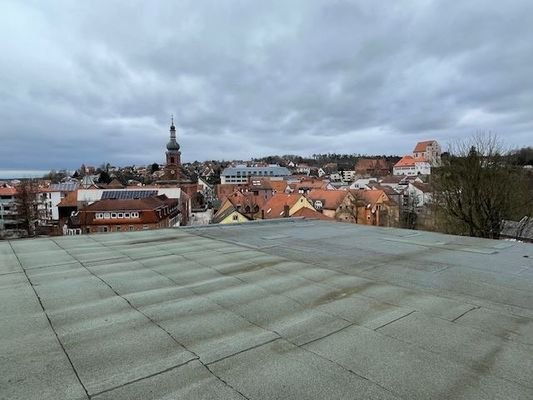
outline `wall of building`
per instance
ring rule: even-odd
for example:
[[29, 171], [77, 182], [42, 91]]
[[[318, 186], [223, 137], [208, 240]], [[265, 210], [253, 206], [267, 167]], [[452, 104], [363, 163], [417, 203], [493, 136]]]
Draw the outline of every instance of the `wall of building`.
[[234, 211], [225, 218], [218, 223], [222, 224], [239, 223], [246, 222], [249, 220], [248, 219], [238, 212]]
[[309, 201], [308, 199], [302, 196], [290, 209], [289, 212], [289, 216], [291, 216], [298, 211], [303, 208], [308, 208], [312, 210], [315, 210], [313, 206]]

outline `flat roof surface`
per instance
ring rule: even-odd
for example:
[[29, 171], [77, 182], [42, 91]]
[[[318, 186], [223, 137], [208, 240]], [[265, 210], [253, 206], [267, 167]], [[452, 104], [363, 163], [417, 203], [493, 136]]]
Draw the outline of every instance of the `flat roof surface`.
[[533, 244], [459, 237], [425, 232], [306, 220], [274, 222], [0, 242], [0, 398], [15, 399], [484, 399], [533, 399]]

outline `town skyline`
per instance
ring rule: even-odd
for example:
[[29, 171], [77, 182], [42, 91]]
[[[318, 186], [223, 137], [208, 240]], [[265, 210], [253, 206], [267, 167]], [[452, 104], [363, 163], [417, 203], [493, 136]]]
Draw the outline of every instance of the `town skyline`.
[[27, 169], [74, 168], [82, 161], [95, 164], [108, 160], [118, 165], [139, 164], [160, 160], [170, 115], [174, 112], [184, 160], [241, 159], [272, 154], [308, 154], [346, 151], [365, 154], [404, 153], [418, 140], [433, 139], [445, 144], [476, 132], [490, 132], [501, 137], [511, 149], [531, 145], [533, 97], [529, 89], [533, 84], [529, 68], [533, 55], [529, 39], [533, 31], [527, 16], [533, 14], [532, 2], [515, 0], [503, 6], [479, 1], [457, 4], [441, 1], [415, 1], [389, 6], [361, 1], [332, 2], [319, 0], [254, 4], [232, 3], [160, 2], [156, 8], [149, 4], [94, 2], [86, 5], [66, 2], [4, 2], [0, 20], [4, 52], [0, 62], [0, 120], [0, 168]]

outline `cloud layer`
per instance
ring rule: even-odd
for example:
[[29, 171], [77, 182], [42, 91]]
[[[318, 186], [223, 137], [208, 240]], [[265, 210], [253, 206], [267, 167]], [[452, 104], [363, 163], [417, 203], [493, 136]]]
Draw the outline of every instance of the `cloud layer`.
[[270, 154], [333, 152], [399, 154], [410, 151], [417, 140], [435, 138], [445, 144], [470, 133], [490, 131], [499, 135], [509, 147], [532, 145], [533, 111], [533, 46], [532, 1], [511, 0], [507, 2], [406, 0], [395, 2], [308, 0], [280, 1], [98, 1], [84, 2], [35, 0], [25, 2], [4, 0], [0, 6], [0, 121], [0, 168], [69, 168], [108, 161], [118, 165], [149, 163], [162, 160], [171, 112], [175, 115], [184, 160], [247, 158]]

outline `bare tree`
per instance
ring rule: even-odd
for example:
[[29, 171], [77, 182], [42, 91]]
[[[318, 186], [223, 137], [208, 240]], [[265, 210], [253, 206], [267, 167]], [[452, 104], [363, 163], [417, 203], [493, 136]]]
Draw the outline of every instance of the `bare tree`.
[[36, 232], [36, 227], [38, 219], [37, 200], [37, 186], [34, 180], [30, 179], [21, 181], [17, 188], [16, 203], [16, 210], [18, 217], [18, 228], [28, 233], [28, 236], [35, 236]]
[[403, 201], [400, 218], [400, 227], [408, 229], [416, 229], [418, 220], [418, 213], [417, 211], [420, 200], [419, 196], [413, 192], [404, 193], [402, 201]]
[[494, 135], [477, 135], [453, 145], [450, 150], [450, 156], [445, 159], [442, 166], [434, 171], [435, 202], [445, 224], [445, 230], [452, 233], [488, 238], [499, 238], [504, 219], [512, 219], [517, 215], [524, 215], [525, 210], [531, 207], [532, 196], [528, 191], [527, 175], [523, 169], [511, 165], [508, 155]]

